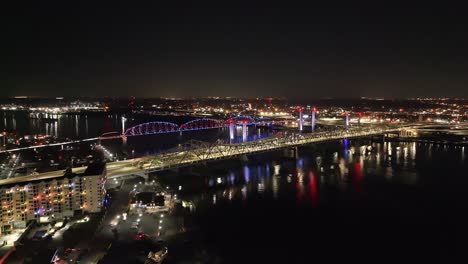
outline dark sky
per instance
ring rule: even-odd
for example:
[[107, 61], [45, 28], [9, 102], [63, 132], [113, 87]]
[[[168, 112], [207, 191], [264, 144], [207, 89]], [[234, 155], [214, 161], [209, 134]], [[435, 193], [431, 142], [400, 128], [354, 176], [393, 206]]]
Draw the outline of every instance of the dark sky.
[[182, 2], [173, 6], [162, 6], [160, 1], [151, 1], [154, 5], [121, 5], [117, 3], [104, 5], [78, 5], [52, 3], [47, 5], [44, 1], [37, 1], [35, 6], [2, 7], [0, 16], [1, 40], [0, 96], [25, 95], [60, 96], [133, 96], [144, 97], [169, 96], [282, 96], [295, 98], [346, 97], [371, 96], [396, 97], [431, 96], [468, 97], [468, 21], [465, 8], [454, 6], [394, 6], [391, 1], [380, 5], [314, 6], [287, 6], [288, 1], [276, 6], [246, 1], [245, 5], [199, 6]]

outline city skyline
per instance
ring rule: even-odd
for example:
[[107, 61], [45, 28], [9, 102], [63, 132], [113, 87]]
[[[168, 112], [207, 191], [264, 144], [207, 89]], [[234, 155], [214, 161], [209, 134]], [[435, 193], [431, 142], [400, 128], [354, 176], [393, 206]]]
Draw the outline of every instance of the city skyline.
[[2, 24], [6, 27], [2, 48], [4, 60], [0, 84], [4, 96], [26, 95], [31, 96], [91, 96], [181, 97], [232, 96], [306, 98], [357, 98], [363, 96], [393, 98], [422, 97], [468, 97], [467, 78], [464, 74], [468, 68], [464, 60], [468, 55], [464, 47], [468, 41], [463, 30], [468, 23], [460, 8], [437, 5], [390, 7], [385, 5], [296, 7], [264, 6], [257, 4], [229, 6], [165, 5], [141, 6], [115, 4], [111, 6], [99, 5], [91, 9], [84, 5], [44, 4], [19, 8], [11, 7]]

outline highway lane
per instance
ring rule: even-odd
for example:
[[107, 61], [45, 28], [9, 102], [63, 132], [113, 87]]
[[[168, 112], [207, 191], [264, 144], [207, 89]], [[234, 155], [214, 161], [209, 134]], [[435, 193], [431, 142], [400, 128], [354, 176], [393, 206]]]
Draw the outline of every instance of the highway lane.
[[[0, 180], [0, 186], [2, 185], [19, 183], [32, 181], [49, 179], [63, 176], [65, 172], [65, 170], [57, 170], [59, 171], [54, 171], [30, 175], [24, 176], [15, 177], [6, 179]], [[72, 169], [72, 172], [77, 174], [82, 173], [85, 171], [86, 167], [77, 167]]]
[[48, 147], [66, 145], [80, 143], [92, 141], [96, 141], [100, 138], [88, 138], [86, 139], [78, 140], [63, 142], [47, 144], [34, 146], [25, 147], [10, 149], [4, 150], [0, 150], [0, 153], [4, 153], [13, 152], [30, 149], [34, 149]]

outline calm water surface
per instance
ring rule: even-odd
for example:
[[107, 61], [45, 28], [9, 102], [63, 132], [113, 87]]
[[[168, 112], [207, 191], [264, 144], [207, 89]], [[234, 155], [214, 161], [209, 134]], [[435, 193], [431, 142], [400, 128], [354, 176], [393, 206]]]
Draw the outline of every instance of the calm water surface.
[[[33, 116], [26, 112], [20, 111], [0, 111], [0, 130], [5, 130], [10, 132], [14, 132], [21, 136], [32, 134], [43, 134], [55, 136], [62, 138], [69, 138], [76, 139], [96, 137], [106, 132], [118, 131], [122, 131], [121, 115], [116, 114], [96, 113], [84, 114], [50, 115], [39, 118]], [[132, 124], [133, 120], [129, 120], [128, 125]]]
[[199, 182], [198, 193], [191, 195], [195, 205], [194, 219], [202, 234], [199, 242], [205, 246], [212, 261], [217, 259], [224, 263], [340, 263], [344, 261], [352, 263], [462, 263], [455, 260], [464, 256], [468, 239], [466, 211], [467, 207], [468, 165], [465, 148], [440, 145], [427, 145], [415, 143], [373, 143], [364, 140], [358, 141], [344, 141], [301, 148], [298, 160], [281, 158], [281, 152], [251, 156], [248, 163], [222, 163], [190, 177], [184, 176], [186, 185]]
[[[37, 118], [27, 112], [19, 111], [0, 111], [0, 131], [13, 132], [20, 136], [28, 135], [41, 134], [55, 136], [60, 138], [79, 139], [98, 137], [104, 133], [109, 132], [120, 132], [133, 126], [148, 122], [160, 121], [171, 122], [181, 124], [197, 118], [178, 116], [158, 116], [138, 115], [126, 116], [127, 120], [122, 127], [122, 115], [118, 114], [97, 113], [81, 114], [54, 115], [44, 116]], [[266, 137], [271, 136], [274, 131], [253, 127], [249, 127], [247, 137], [243, 139], [241, 127], [237, 127], [234, 140], [229, 140], [229, 129], [214, 129], [199, 131], [192, 131], [181, 133], [171, 133], [147, 136], [129, 137], [127, 144], [123, 145], [121, 140], [102, 141], [102, 144], [111, 152], [119, 155], [119, 157], [135, 157], [157, 153], [177, 146], [178, 144], [186, 142], [190, 140], [199, 140], [212, 142], [218, 139], [228, 142], [238, 142], [255, 140]]]

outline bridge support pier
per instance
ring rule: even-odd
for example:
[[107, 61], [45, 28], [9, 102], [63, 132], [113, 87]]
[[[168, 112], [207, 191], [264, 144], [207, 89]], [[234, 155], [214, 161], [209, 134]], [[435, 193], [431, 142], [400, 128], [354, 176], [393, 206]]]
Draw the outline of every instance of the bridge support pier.
[[350, 121], [349, 118], [349, 114], [350, 113], [346, 112], [345, 117], [345, 124], [346, 128], [349, 128]]
[[234, 140], [235, 134], [235, 127], [234, 123], [230, 123], [229, 126], [229, 131], [230, 139], [233, 140]]
[[311, 132], [314, 132], [315, 131], [316, 119], [316, 110], [315, 106], [312, 110], [311, 115]]
[[381, 135], [376, 135], [371, 137], [371, 141], [380, 143], [384, 143], [385, 141], [386, 136], [383, 134]]
[[[170, 171], [177, 173], [179, 173], [180, 169], [179, 171], [179, 167], [174, 167], [176, 168], [171, 168]], [[205, 164], [206, 163], [202, 164], [205, 165]]]
[[242, 125], [243, 143], [244, 142], [248, 141], [247, 140], [247, 124], [244, 122]]
[[298, 128], [301, 133], [303, 130], [303, 110], [301, 106], [299, 109], [299, 119], [298, 126], [299, 126]]
[[248, 162], [249, 160], [248, 156], [246, 155], [242, 155], [240, 158], [241, 161], [244, 162]]
[[283, 156], [287, 158], [296, 159], [297, 159], [299, 155], [298, 156], [299, 150], [298, 152], [298, 147], [293, 147], [289, 148], [285, 148], [283, 151]]

